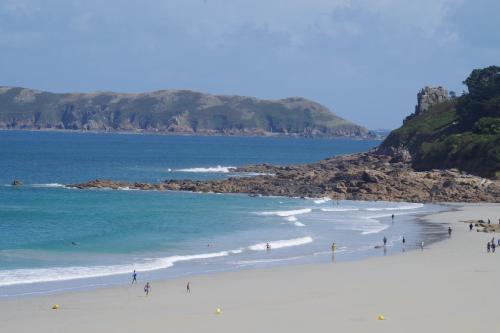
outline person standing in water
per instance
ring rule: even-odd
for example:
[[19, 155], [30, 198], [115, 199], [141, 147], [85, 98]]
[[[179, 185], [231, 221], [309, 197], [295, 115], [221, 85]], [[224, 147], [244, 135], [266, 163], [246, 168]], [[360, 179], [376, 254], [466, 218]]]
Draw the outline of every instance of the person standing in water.
[[268, 242], [266, 245], [266, 250], [271, 250], [271, 246]]
[[469, 231], [472, 231], [473, 227], [473, 223], [470, 223], [469, 226]]
[[403, 246], [405, 246], [406, 240], [404, 236], [403, 235], [402, 242]]
[[148, 296], [151, 290], [151, 285], [148, 281], [144, 287], [144, 291], [146, 295], [147, 296]]
[[335, 252], [336, 250], [336, 244], [337, 243], [333, 242], [331, 248], [332, 252]]
[[137, 274], [135, 269], [133, 272], [133, 275], [132, 284], [137, 283]]
[[387, 238], [384, 236], [383, 240], [384, 248], [386, 246], [387, 242]]
[[450, 227], [449, 225], [448, 232], [449, 237], [451, 237], [452, 231], [451, 225]]

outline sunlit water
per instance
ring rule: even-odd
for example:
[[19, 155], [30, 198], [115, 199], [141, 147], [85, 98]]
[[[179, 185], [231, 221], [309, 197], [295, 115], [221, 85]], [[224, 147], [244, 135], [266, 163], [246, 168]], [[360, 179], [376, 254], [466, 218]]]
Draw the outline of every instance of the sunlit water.
[[[235, 176], [228, 167], [259, 163], [287, 164], [312, 162], [330, 156], [367, 150], [376, 145], [377, 141], [226, 137], [192, 137], [34, 132], [0, 132], [0, 236], [0, 297], [40, 294], [118, 284], [130, 282], [131, 272], [137, 270], [140, 281], [177, 277], [195, 274], [288, 264], [350, 260], [402, 252], [401, 240], [404, 234], [407, 241], [406, 250], [412, 250], [423, 240], [427, 243], [443, 237], [444, 227], [417, 222], [416, 215], [442, 210], [439, 206], [404, 203], [346, 201], [337, 202], [321, 198], [311, 199], [146, 191], [78, 190], [65, 188], [61, 185], [98, 178], [135, 181], [161, 181], [168, 178], [190, 178], [203, 179]], [[21, 179], [25, 185], [21, 187], [9, 186], [12, 179]], [[384, 235], [389, 240], [386, 248], [380, 247]], [[338, 248], [333, 257], [330, 249], [333, 241]]]

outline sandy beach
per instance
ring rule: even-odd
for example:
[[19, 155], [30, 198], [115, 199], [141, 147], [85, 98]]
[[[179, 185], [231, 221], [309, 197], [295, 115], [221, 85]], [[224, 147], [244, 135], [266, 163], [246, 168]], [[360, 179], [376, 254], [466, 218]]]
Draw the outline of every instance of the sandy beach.
[[[194, 277], [190, 278], [192, 291], [188, 294], [185, 289], [187, 279], [153, 282], [151, 294], [147, 297], [143, 294], [143, 280], [136, 285], [65, 294], [6, 300], [0, 301], [0, 324], [2, 332], [300, 332], [308, 331], [323, 332], [478, 332], [495, 331], [500, 323], [498, 297], [495, 286], [500, 277], [500, 253], [486, 254], [486, 242], [500, 235], [468, 231], [468, 226], [461, 221], [472, 219], [490, 219], [497, 224], [500, 217], [500, 204], [451, 205], [455, 210], [425, 217], [433, 223], [450, 223], [453, 229], [451, 238], [420, 250], [352, 262], [336, 262], [243, 271]], [[52, 310], [51, 305], [60, 304], [60, 310]], [[386, 320], [376, 320], [381, 313]], [[219, 306], [221, 314], [214, 313]]]

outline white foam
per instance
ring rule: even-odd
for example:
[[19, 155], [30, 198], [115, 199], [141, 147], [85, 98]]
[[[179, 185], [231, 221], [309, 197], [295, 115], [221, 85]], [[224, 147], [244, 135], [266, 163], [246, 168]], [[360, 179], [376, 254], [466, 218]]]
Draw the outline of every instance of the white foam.
[[221, 166], [219, 165], [215, 167], [205, 167], [207, 168], [201, 167], [192, 168], [178, 169], [174, 171], [181, 172], [202, 173], [228, 173], [233, 171], [237, 168], [233, 166]]
[[65, 187], [65, 185], [64, 184], [54, 183], [47, 183], [45, 184], [34, 184], [30, 185], [33, 187], [48, 188], [54, 188]]
[[287, 218], [286, 216], [286, 220], [290, 222], [295, 222], [299, 220], [294, 216], [288, 216]]
[[[6, 286], [18, 284], [26, 284], [44, 282], [49, 282], [109, 276], [123, 274], [129, 274], [134, 270], [141, 272], [163, 269], [171, 267], [177, 262], [205, 259], [228, 256], [231, 251], [221, 251], [219, 252], [177, 256], [173, 256], [161, 258], [146, 259], [140, 263], [116, 265], [104, 266], [93, 266], [87, 267], [83, 266], [61, 267], [42, 268], [32, 269], [19, 269], [0, 271], [0, 286]], [[243, 249], [239, 249], [231, 253], [236, 253]]]
[[275, 216], [286, 217], [303, 214], [309, 213], [313, 210], [309, 208], [294, 210], [276, 211], [260, 212], [256, 214], [267, 216]]
[[319, 210], [326, 212], [338, 212], [353, 211], [357, 211], [360, 209], [358, 208], [322, 208]]
[[297, 220], [294, 224], [295, 226], [300, 227], [305, 227], [306, 225], [298, 221]]
[[330, 199], [332, 198], [325, 197], [323, 198], [313, 200], [314, 203], [319, 204], [325, 203], [332, 200]]
[[[304, 245], [313, 242], [313, 241], [312, 237], [308, 236], [304, 237], [285, 240], [281, 240], [273, 241], [268, 242], [271, 247], [271, 249], [276, 249], [297, 246]], [[267, 243], [259, 243], [248, 247], [248, 249], [255, 251], [258, 251], [267, 250]]]

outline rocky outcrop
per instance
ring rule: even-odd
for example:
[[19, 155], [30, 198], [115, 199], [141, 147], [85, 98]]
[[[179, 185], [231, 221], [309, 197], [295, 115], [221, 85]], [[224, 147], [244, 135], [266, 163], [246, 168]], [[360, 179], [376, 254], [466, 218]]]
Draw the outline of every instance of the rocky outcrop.
[[280, 167], [267, 164], [236, 168], [236, 172], [254, 172], [263, 174], [255, 177], [236, 177], [223, 180], [196, 181], [190, 180], [167, 180], [161, 183], [131, 183], [106, 180], [94, 180], [86, 183], [67, 185], [71, 187], [80, 189], [99, 188], [109, 188], [113, 189], [126, 188], [142, 190], [167, 190], [224, 193], [245, 193], [251, 195], [273, 195], [295, 197], [322, 197], [327, 196], [337, 199], [425, 202], [500, 202], [500, 182], [465, 174], [455, 170], [414, 171], [409, 163], [392, 161], [394, 156], [371, 153], [362, 153], [347, 156], [335, 157], [311, 164]]
[[417, 95], [417, 104], [415, 107], [415, 115], [419, 115], [428, 110], [432, 106], [446, 101], [450, 99], [448, 91], [444, 88], [440, 86], [434, 87], [427, 86], [421, 89]]
[[118, 132], [134, 132], [199, 135], [277, 135], [319, 137], [376, 137], [373, 133], [364, 128], [339, 117], [321, 104], [302, 98], [289, 98], [278, 100], [262, 100], [249, 97], [205, 94], [186, 90], [165, 90], [146, 93], [115, 93], [111, 92], [81, 93], [52, 93], [16, 87], [0, 87], [0, 129], [47, 129]]

